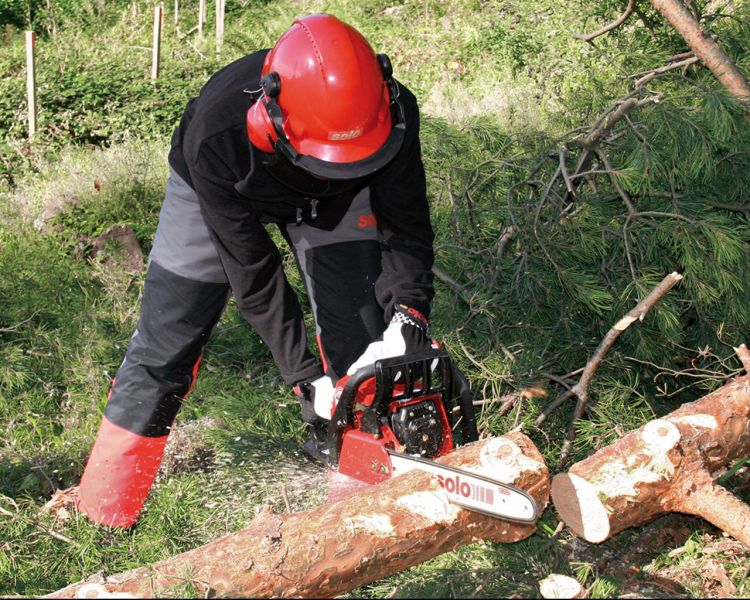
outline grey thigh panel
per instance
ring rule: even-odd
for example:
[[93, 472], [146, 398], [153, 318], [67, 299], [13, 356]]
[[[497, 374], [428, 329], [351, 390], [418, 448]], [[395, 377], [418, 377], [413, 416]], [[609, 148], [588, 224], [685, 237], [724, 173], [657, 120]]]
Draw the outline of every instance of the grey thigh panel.
[[165, 197], [162, 207], [152, 249], [148, 260], [153, 260], [168, 271], [192, 280], [213, 283], [227, 283], [227, 278], [215, 247], [209, 236], [209, 231], [202, 216], [198, 198], [195, 192], [174, 170], [170, 169], [170, 176], [167, 182]]

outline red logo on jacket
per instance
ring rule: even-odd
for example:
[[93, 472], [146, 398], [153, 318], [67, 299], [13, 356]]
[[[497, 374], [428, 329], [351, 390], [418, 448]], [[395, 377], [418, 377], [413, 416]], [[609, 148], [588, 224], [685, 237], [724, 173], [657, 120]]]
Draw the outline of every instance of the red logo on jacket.
[[360, 215], [357, 223], [357, 227], [361, 229], [377, 227], [377, 222], [376, 218], [374, 214], [371, 213], [366, 215]]

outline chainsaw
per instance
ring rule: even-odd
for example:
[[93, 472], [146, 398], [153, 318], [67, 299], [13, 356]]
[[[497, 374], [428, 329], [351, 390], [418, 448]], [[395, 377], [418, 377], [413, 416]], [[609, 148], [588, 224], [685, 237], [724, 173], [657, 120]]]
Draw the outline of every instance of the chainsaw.
[[335, 407], [328, 427], [325, 456], [329, 466], [350, 477], [373, 485], [415, 469], [433, 474], [451, 502], [464, 508], [513, 522], [533, 523], [538, 519], [539, 511], [535, 501], [523, 490], [489, 477], [439, 463], [434, 460], [451, 452], [459, 441], [463, 444], [478, 440], [472, 397], [467, 382], [454, 367], [447, 352], [441, 349], [380, 360], [338, 380], [335, 393]]

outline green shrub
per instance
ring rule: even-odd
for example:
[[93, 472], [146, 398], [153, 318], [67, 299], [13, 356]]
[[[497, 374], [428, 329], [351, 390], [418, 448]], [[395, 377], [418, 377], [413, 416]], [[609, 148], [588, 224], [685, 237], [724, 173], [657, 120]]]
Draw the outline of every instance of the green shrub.
[[33, 22], [35, 17], [43, 3], [42, 0], [0, 0], [0, 27], [11, 25], [19, 28], [23, 28], [27, 27], [29, 23]]

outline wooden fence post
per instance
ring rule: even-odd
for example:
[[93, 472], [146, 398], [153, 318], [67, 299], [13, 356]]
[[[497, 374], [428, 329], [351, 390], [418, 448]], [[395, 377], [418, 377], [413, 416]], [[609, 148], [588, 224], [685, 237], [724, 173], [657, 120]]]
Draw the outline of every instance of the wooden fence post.
[[224, 17], [225, 9], [224, 0], [216, 0], [216, 48], [217, 52], [220, 52], [222, 48], [224, 31]]
[[35, 33], [32, 31], [26, 31], [26, 52], [27, 74], [28, 119], [29, 139], [35, 134], [36, 130], [37, 114], [36, 95], [34, 50], [35, 44]]
[[174, 0], [174, 22], [176, 28], [178, 26], [179, 18], [179, 0]]
[[203, 36], [203, 28], [206, 16], [206, 0], [199, 0], [198, 28], [198, 35], [199, 41]]
[[151, 76], [152, 81], [157, 80], [159, 73], [160, 51], [161, 34], [163, 14], [163, 5], [160, 4], [155, 7], [154, 15], [153, 36], [152, 65]]

